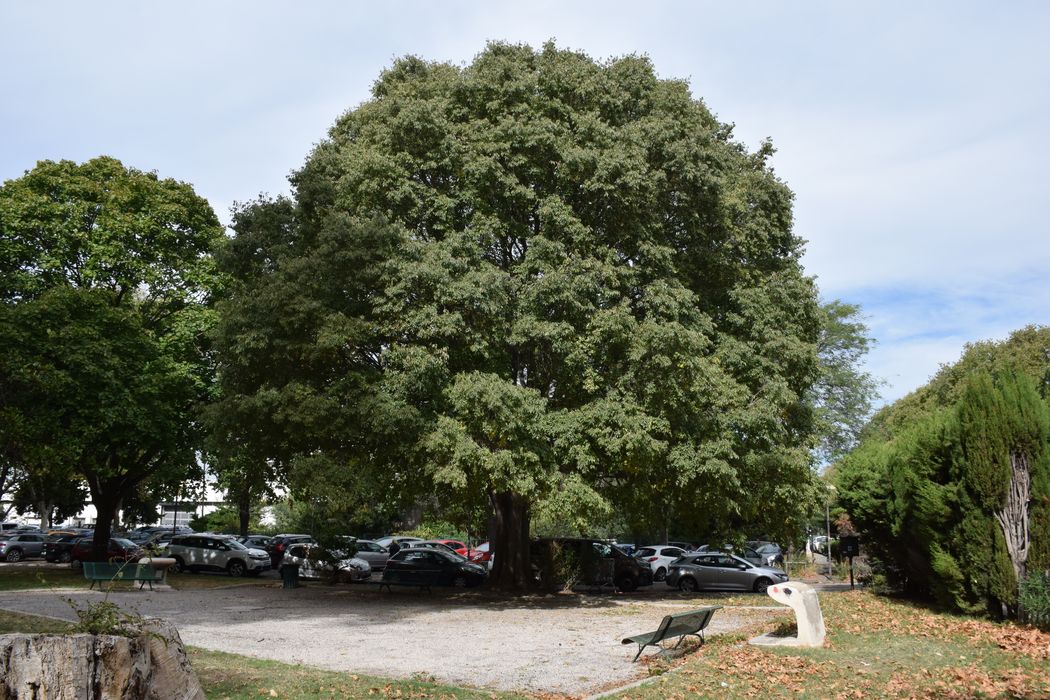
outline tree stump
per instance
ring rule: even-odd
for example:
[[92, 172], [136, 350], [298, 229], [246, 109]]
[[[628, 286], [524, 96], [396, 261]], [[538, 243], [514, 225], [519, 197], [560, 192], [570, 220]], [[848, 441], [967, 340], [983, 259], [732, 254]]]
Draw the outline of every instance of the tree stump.
[[0, 700], [36, 700], [40, 698], [51, 700], [205, 700], [206, 696], [190, 664], [177, 630], [170, 624], [157, 620], [148, 620], [141, 634], [134, 637], [80, 634], [65, 635], [17, 634], [0, 635]]

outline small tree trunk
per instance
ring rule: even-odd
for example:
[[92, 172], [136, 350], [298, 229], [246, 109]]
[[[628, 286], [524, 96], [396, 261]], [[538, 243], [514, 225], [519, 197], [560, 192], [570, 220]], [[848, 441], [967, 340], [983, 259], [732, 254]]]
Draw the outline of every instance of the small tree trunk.
[[112, 533], [113, 521], [118, 512], [122, 498], [118, 484], [111, 480], [104, 480], [89, 475], [88, 482], [93, 504], [96, 510], [97, 515], [92, 544], [91, 561], [106, 561], [108, 552], [108, 542]]
[[995, 517], [1002, 530], [1017, 582], [1019, 587], [1026, 574], [1028, 553], [1030, 548], [1030, 529], [1029, 504], [1031, 497], [1031, 480], [1027, 454], [1011, 453], [1011, 480], [1003, 508], [995, 513]]
[[494, 557], [493, 568], [491, 580], [494, 587], [504, 590], [524, 590], [530, 587], [532, 577], [531, 572], [529, 532], [530, 528], [530, 510], [528, 501], [522, 496], [510, 492], [490, 493], [489, 497], [493, 507], [495, 526], [495, 535], [491, 544]]
[[52, 526], [51, 517], [52, 507], [46, 500], [42, 500], [37, 503], [37, 512], [40, 518], [41, 523], [40, 528], [44, 531], [50, 530]]
[[238, 499], [239, 517], [239, 532], [241, 536], [247, 536], [250, 522], [250, 512], [251, 498], [250, 489], [245, 488], [240, 491]]

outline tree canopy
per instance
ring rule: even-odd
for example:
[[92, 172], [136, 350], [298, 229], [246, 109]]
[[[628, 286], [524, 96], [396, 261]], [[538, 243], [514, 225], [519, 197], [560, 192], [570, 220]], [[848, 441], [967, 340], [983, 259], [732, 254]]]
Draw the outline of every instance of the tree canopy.
[[121, 503], [146, 479], [180, 479], [196, 469], [201, 436], [197, 413], [211, 392], [211, 373], [204, 333], [213, 320], [207, 305], [217, 279], [210, 252], [223, 233], [211, 207], [186, 184], [123, 166], [114, 158], [102, 157], [83, 163], [42, 161], [24, 177], [6, 182], [0, 190], [0, 341], [0, 410], [5, 418], [0, 429], [0, 458], [52, 479], [84, 479], [97, 509], [96, 552], [104, 554], [112, 520]]
[[380, 75], [369, 100], [342, 116], [293, 178], [294, 200], [258, 200], [239, 211], [222, 266], [235, 280], [220, 323], [223, 387], [218, 427], [266, 458], [321, 474], [327, 492], [379, 486], [398, 498], [472, 504], [494, 514], [497, 582], [508, 587], [526, 582], [528, 522], [533, 508], [558, 508], [570, 513], [620, 513], [630, 525], [702, 527], [733, 519], [776, 533], [793, 526], [797, 503], [810, 494], [814, 415], [806, 395], [817, 374], [817, 342], [821, 320], [814, 284], [800, 269], [802, 242], [792, 231], [791, 192], [768, 165], [769, 143], [750, 153], [681, 81], [659, 79], [647, 58], [629, 56], [604, 62], [554, 47], [491, 44], [465, 68], [404, 57]]

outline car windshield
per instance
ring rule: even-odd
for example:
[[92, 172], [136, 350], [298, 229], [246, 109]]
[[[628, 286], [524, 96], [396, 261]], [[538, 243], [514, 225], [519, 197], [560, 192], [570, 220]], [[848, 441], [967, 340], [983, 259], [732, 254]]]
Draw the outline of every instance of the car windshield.
[[236, 550], [245, 550], [248, 548], [244, 544], [232, 539], [226, 541], [230, 548]]
[[124, 549], [133, 549], [138, 547], [138, 545], [131, 541], [127, 539], [123, 538], [114, 538], [113, 541], [115, 543], [120, 547]]

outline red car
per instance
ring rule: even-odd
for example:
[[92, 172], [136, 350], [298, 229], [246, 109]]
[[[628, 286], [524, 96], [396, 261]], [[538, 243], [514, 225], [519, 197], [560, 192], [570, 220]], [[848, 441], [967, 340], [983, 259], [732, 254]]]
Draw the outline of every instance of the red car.
[[492, 554], [489, 542], [484, 542], [474, 549], [470, 550], [466, 556], [470, 561], [491, 567]]
[[467, 557], [468, 549], [467, 545], [460, 541], [449, 539], [434, 540], [434, 541], [445, 545], [461, 556]]
[[[119, 538], [110, 538], [107, 549], [106, 560], [111, 562], [116, 561], [129, 561], [136, 560], [145, 555], [145, 550], [130, 540]], [[70, 553], [70, 563], [73, 568], [80, 568], [82, 562], [91, 560], [92, 538], [83, 538], [75, 543]]]

